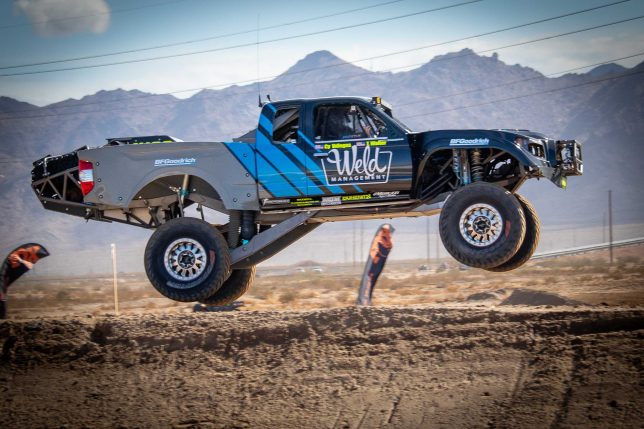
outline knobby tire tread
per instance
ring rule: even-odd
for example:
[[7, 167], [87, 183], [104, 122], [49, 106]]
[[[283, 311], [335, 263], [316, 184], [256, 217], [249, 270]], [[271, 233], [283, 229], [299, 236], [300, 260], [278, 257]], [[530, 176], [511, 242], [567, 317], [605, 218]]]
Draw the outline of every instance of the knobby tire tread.
[[[159, 227], [147, 242], [144, 260], [144, 266], [149, 279], [153, 286], [163, 295], [170, 299], [181, 302], [194, 302], [214, 294], [224, 283], [229, 276], [231, 271], [230, 267], [231, 261], [226, 240], [220, 232], [207, 223], [199, 219], [191, 218], [178, 218], [167, 222]], [[197, 238], [210, 237], [212, 240], [211, 244], [216, 248], [217, 267], [213, 267], [214, 275], [206, 284], [202, 284], [198, 287], [187, 289], [177, 289], [166, 285], [163, 276], [157, 273], [156, 260], [159, 256], [158, 251], [165, 248], [162, 242], [168, 240], [167, 236], [171, 237], [183, 234]]]
[[[439, 221], [439, 232], [446, 250], [458, 261], [472, 267], [485, 269], [498, 266], [509, 260], [518, 250], [525, 236], [526, 224], [524, 213], [520, 203], [511, 193], [500, 186], [485, 182], [476, 182], [456, 190], [448, 199], [442, 209]], [[500, 245], [494, 243], [488, 248], [476, 248], [467, 244], [458, 231], [454, 232], [454, 226], [459, 224], [462, 211], [458, 206], [464, 201], [474, 202], [488, 199], [489, 198], [496, 199], [503, 209], [508, 211], [515, 220], [511, 225], [513, 229], [513, 237]], [[504, 216], [504, 222], [508, 220]]]
[[488, 268], [487, 271], [498, 272], [504, 272], [516, 269], [525, 264], [533, 255], [539, 243], [540, 233], [540, 220], [535, 208], [526, 198], [516, 193], [515, 196], [522, 206], [526, 221], [526, 235], [517, 253], [504, 263], [496, 267]]
[[233, 270], [230, 276], [219, 289], [213, 295], [206, 299], [199, 301], [203, 304], [213, 306], [221, 306], [230, 304], [243, 295], [249, 290], [254, 281], [256, 271], [256, 267], [254, 266], [251, 268]]

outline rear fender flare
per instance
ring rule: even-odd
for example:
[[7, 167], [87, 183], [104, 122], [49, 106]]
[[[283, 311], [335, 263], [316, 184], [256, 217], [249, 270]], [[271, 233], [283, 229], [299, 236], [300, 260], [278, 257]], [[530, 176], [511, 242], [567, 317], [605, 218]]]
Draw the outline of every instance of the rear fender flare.
[[[179, 143], [113, 146], [87, 150], [79, 153], [79, 158], [94, 163], [95, 188], [85, 196], [84, 202], [115, 208], [125, 208], [146, 185], [165, 177], [187, 175], [200, 178], [211, 186], [219, 196], [226, 210], [259, 210], [259, 201], [257, 191], [257, 183], [249, 170], [245, 168], [224, 144], [215, 142], [185, 142]], [[244, 150], [242, 155], [245, 159], [249, 154], [253, 156], [250, 145], [239, 144]], [[187, 161], [171, 165], [160, 162], [167, 159]]]
[[[227, 210], [220, 193], [206, 180], [196, 175], [190, 175], [188, 194], [187, 198], [193, 202], [200, 203], [208, 207], [222, 212]], [[129, 200], [129, 206], [132, 207], [136, 201], [139, 201], [141, 196], [147, 187], [161, 181], [162, 179], [172, 177], [177, 177], [179, 182], [183, 179], [183, 175], [164, 174], [157, 175], [147, 183], [140, 187]], [[172, 195], [169, 189], [168, 196]], [[177, 184], [177, 187], [181, 186]]]

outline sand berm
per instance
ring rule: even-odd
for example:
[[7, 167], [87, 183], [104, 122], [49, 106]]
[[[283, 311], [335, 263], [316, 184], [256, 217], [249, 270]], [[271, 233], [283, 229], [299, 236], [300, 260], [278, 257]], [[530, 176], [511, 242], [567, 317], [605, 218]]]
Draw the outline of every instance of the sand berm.
[[642, 339], [644, 335], [644, 310], [640, 308], [596, 307], [471, 307], [420, 306], [359, 309], [347, 308], [314, 311], [207, 313], [8, 321], [0, 324], [2, 350], [0, 376], [0, 427], [170, 427], [357, 428], [474, 427], [478, 428], [639, 427], [644, 420], [642, 385]]

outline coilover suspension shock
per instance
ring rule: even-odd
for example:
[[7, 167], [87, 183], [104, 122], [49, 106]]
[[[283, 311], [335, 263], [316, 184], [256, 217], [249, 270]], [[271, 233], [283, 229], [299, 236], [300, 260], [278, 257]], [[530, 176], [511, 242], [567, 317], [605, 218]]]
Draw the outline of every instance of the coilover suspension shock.
[[483, 167], [481, 161], [481, 154], [478, 148], [471, 151], [471, 165], [470, 169], [473, 182], [483, 181]]

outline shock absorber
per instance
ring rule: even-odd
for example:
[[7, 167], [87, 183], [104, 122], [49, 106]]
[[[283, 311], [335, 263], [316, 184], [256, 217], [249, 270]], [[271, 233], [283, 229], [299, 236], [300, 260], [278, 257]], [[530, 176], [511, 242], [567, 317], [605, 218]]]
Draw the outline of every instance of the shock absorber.
[[461, 165], [459, 152], [457, 149], [453, 149], [452, 164], [453, 171], [455, 175], [459, 182], [462, 182], [461, 177]]
[[247, 242], [255, 235], [257, 231], [256, 226], [254, 222], [255, 218], [255, 212], [248, 210], [243, 210], [241, 218], [241, 234], [242, 244]]
[[468, 156], [468, 151], [464, 149], [460, 151], [461, 153], [461, 157], [462, 179], [462, 183], [463, 185], [467, 185], [471, 183], [470, 170], [470, 164]]
[[470, 169], [473, 182], [483, 181], [483, 167], [481, 161], [481, 154], [478, 148], [471, 151], [471, 165]]
[[229, 219], [227, 236], [228, 246], [231, 248], [236, 248], [239, 244], [240, 232], [241, 216], [241, 212], [237, 210], [231, 210]]

